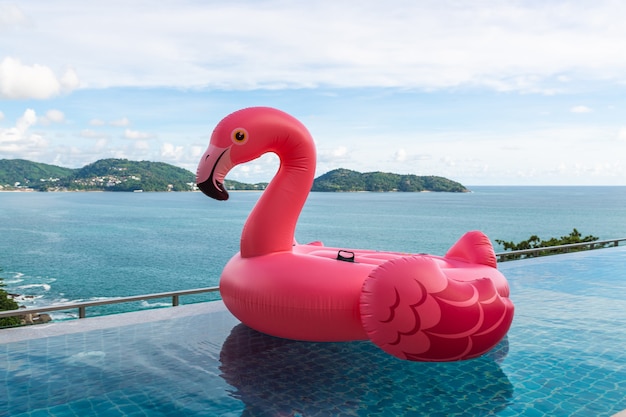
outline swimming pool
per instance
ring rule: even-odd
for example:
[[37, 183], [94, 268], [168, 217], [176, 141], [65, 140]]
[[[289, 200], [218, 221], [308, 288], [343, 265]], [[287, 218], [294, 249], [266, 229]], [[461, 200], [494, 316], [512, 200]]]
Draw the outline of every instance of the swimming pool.
[[272, 338], [245, 328], [225, 310], [221, 302], [206, 303], [0, 331], [0, 416], [353, 416], [519, 416], [610, 416], [626, 408], [626, 278], [626, 248], [622, 247], [499, 264], [510, 282], [517, 313], [507, 339], [486, 356], [470, 361], [444, 364], [410, 363], [388, 356], [369, 342], [331, 343], [304, 343]]

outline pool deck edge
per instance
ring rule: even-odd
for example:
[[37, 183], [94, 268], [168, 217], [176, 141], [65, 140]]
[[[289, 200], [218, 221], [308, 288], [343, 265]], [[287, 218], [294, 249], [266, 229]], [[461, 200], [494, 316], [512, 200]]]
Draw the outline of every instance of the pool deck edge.
[[0, 345], [28, 340], [103, 329], [172, 319], [226, 310], [222, 300], [214, 301], [190, 304], [172, 307], [144, 310], [80, 319], [58, 321], [42, 324], [12, 328], [0, 329]]

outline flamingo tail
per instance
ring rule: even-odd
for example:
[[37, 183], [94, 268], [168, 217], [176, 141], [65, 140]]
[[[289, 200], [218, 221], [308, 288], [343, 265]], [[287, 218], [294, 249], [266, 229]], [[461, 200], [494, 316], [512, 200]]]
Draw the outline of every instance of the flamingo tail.
[[490, 239], [483, 233], [479, 231], [471, 231], [464, 234], [448, 251], [445, 255], [446, 258], [460, 260], [471, 263], [486, 265], [497, 269], [497, 259]]

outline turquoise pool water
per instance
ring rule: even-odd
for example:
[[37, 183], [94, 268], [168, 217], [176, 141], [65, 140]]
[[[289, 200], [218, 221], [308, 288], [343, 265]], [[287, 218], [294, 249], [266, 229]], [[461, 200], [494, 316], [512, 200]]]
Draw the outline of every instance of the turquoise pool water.
[[[626, 279], [626, 247], [601, 250], [504, 263], [499, 266], [509, 279], [517, 313], [507, 339], [484, 357], [471, 361], [443, 364], [403, 362], [387, 355], [368, 342], [336, 343], [304, 343], [273, 338], [254, 332], [239, 323], [217, 302], [161, 310], [153, 314], [142, 312], [55, 324], [41, 329], [14, 329], [0, 332], [0, 416], [439, 416], [610, 416], [626, 408]], [[164, 320], [154, 318], [174, 310], [187, 313]]]

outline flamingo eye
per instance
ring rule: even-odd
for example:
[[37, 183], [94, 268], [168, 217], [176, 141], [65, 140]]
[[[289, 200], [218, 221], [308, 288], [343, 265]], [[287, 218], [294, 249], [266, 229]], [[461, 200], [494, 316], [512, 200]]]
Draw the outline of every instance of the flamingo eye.
[[241, 145], [247, 142], [249, 135], [247, 131], [243, 128], [237, 128], [232, 131], [231, 136], [232, 142], [238, 145]]

